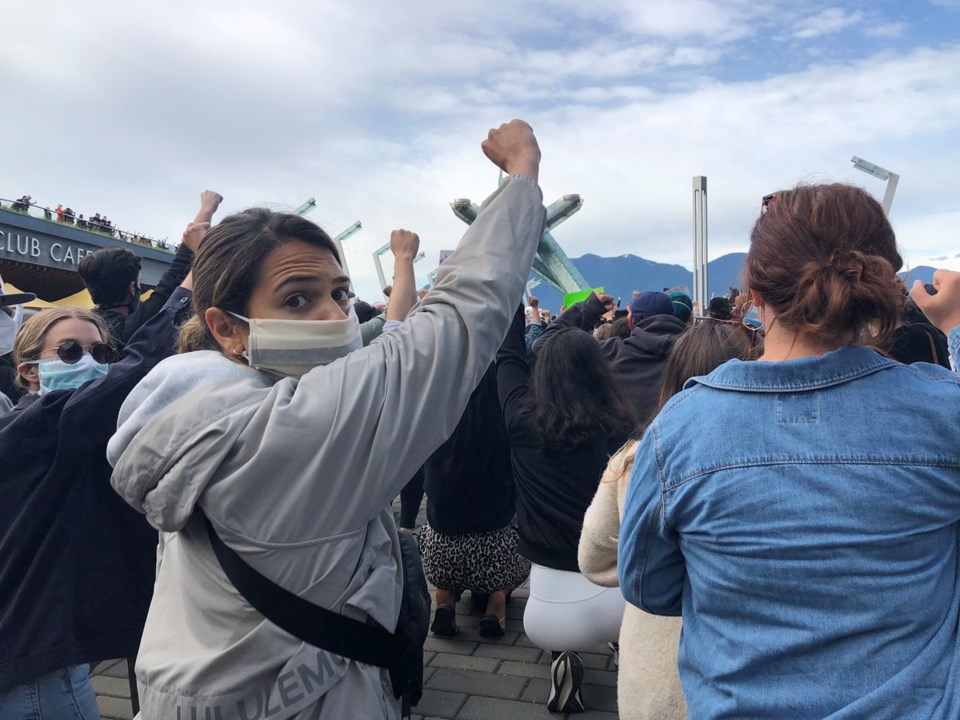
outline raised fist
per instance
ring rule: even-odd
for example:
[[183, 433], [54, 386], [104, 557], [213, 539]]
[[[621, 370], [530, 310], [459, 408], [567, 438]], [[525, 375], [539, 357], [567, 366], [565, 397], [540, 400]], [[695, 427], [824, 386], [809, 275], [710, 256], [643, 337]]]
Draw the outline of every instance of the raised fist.
[[937, 270], [933, 277], [933, 286], [937, 291], [937, 295], [930, 295], [920, 280], [915, 281], [909, 294], [919, 309], [924, 313], [931, 323], [947, 334], [954, 328], [960, 325], [960, 272], [944, 270]]
[[399, 229], [391, 231], [390, 242], [390, 248], [395, 258], [412, 261], [416, 256], [419, 250], [419, 237], [416, 233], [403, 229]]
[[604, 307], [606, 311], [614, 310], [614, 299], [612, 296], [594, 291], [594, 295], [600, 300]]
[[531, 294], [530, 296], [529, 294], [529, 303], [531, 307], [536, 309], [539, 305], [539, 299]]
[[201, 194], [201, 208], [212, 213], [216, 211], [223, 200], [223, 196], [216, 192], [211, 190], [204, 190]]
[[488, 132], [488, 137], [481, 145], [484, 154], [496, 165], [510, 175], [525, 175], [537, 180], [541, 155], [537, 141], [532, 129], [526, 122], [516, 119]]
[[206, 222], [200, 223], [189, 223], [184, 232], [182, 238], [182, 244], [195, 253], [196, 253], [202, 241], [210, 227], [210, 223]]

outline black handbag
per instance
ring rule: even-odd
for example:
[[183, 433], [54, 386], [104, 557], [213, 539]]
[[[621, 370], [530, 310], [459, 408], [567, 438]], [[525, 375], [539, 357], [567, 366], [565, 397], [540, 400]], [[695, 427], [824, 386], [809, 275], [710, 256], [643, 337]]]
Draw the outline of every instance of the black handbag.
[[423, 645], [428, 632], [430, 601], [417, 542], [409, 533], [399, 532], [404, 579], [404, 589], [396, 631], [392, 634], [378, 624], [360, 622], [309, 602], [271, 581], [248, 564], [218, 536], [208, 518], [204, 517], [211, 546], [227, 577], [245, 599], [266, 618], [285, 631], [311, 645], [344, 657], [389, 670], [394, 695], [401, 700], [403, 718], [410, 716], [410, 709], [418, 703], [422, 694], [423, 672]]

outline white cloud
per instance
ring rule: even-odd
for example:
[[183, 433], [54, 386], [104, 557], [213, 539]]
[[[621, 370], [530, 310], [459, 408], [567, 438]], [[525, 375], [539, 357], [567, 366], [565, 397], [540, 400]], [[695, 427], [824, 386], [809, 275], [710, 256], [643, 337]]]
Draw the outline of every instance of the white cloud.
[[812, 39], [839, 32], [853, 25], [860, 23], [863, 19], [863, 14], [858, 11], [850, 12], [842, 8], [832, 7], [799, 21], [792, 35], [799, 39]]
[[882, 23], [865, 27], [864, 34], [869, 37], [890, 38], [901, 37], [907, 28], [906, 23], [900, 22], [892, 22], [890, 23]]
[[619, 6], [627, 29], [639, 34], [676, 39], [696, 37], [700, 36], [726, 42], [750, 35], [754, 32], [749, 21], [758, 14], [758, 4], [736, 0], [721, 2], [710, 0], [646, 0], [642, 2], [623, 0]]
[[[319, 203], [311, 217], [334, 233], [361, 219], [364, 229], [346, 243], [348, 263], [362, 295], [376, 297], [372, 253], [398, 225], [420, 231], [428, 258], [417, 266], [421, 280], [441, 249], [453, 246], [464, 230], [447, 205], [456, 196], [480, 200], [495, 187], [497, 173], [478, 150], [488, 128], [518, 115], [533, 123], [544, 151], [542, 178], [546, 201], [577, 191], [587, 200], [583, 210], [555, 232], [572, 257], [589, 251], [612, 256], [628, 252], [663, 261], [689, 264], [691, 240], [691, 175], [709, 175], [711, 254], [743, 249], [762, 194], [804, 180], [849, 180], [882, 194], [882, 183], [852, 170], [848, 158], [854, 153], [902, 174], [893, 216], [907, 256], [937, 257], [956, 245], [952, 173], [960, 160], [955, 138], [960, 127], [960, 47], [905, 49], [852, 62], [799, 61], [790, 72], [766, 61], [762, 77], [731, 81], [725, 60], [748, 66], [758, 41], [769, 54], [790, 50], [771, 37], [756, 38], [758, 26], [791, 18], [791, 5], [736, 2], [658, 3], [486, 2], [481, 12], [453, 4], [419, 5], [417, 12], [397, 3], [331, 4], [287, 3], [281, 8], [239, 0], [226, 12], [175, 0], [163, 6], [101, 2], [82, 5], [36, 2], [4, 9], [5, 42], [0, 47], [7, 110], [0, 116], [0, 135], [20, 141], [5, 144], [2, 196], [29, 193], [42, 202], [66, 202], [81, 212], [104, 212], [117, 222], [156, 236], [176, 238], [194, 212], [197, 192], [209, 185], [226, 195], [225, 212], [264, 202], [293, 208], [312, 195]], [[821, 32], [858, 14], [836, 8], [840, 15], [817, 15]]]
[[[904, 254], [905, 270], [923, 265], [956, 270], [960, 270], [960, 257], [954, 251], [960, 247], [960, 211], [947, 210], [942, 212], [919, 215], [908, 215], [900, 219], [894, 210], [891, 214], [892, 221], [902, 245], [904, 238], [909, 238], [910, 242]], [[898, 204], [895, 199], [894, 208]]]

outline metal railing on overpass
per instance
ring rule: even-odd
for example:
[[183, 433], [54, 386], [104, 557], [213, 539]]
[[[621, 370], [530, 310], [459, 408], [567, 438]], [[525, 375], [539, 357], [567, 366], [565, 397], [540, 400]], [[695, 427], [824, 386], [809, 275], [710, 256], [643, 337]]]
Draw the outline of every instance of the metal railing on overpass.
[[[70, 225], [77, 228], [106, 237], [113, 237], [135, 245], [152, 248], [163, 252], [174, 253], [175, 249], [165, 240], [159, 240], [148, 237], [140, 233], [132, 233], [113, 226], [99, 223], [94, 219], [85, 218], [72, 212], [68, 213], [62, 209], [59, 213], [54, 209], [40, 205], [32, 201], [6, 199], [0, 197], [0, 208], [24, 214], [53, 223], [60, 225]], [[58, 219], [62, 214], [63, 220]]]

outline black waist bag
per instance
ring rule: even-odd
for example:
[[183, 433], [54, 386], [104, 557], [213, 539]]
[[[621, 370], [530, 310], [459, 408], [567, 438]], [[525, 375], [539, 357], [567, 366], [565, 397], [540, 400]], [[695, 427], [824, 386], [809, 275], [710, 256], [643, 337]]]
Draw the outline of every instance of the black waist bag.
[[252, 568], [221, 540], [209, 520], [205, 517], [209, 539], [217, 559], [229, 580], [249, 603], [266, 618], [285, 631], [311, 645], [356, 661], [388, 669], [395, 696], [401, 700], [403, 717], [410, 716], [410, 708], [418, 703], [422, 694], [423, 672], [423, 645], [428, 632], [430, 601], [417, 542], [409, 533], [399, 532], [404, 581], [403, 594], [396, 632], [390, 633], [380, 625], [357, 621], [311, 603], [281, 587]]

